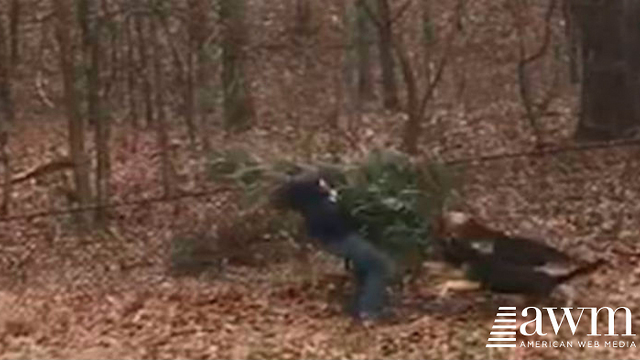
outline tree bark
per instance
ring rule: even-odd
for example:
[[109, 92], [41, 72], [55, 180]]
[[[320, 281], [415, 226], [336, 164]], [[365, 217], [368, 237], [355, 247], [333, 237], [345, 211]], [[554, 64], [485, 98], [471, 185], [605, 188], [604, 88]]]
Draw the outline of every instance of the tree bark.
[[212, 90], [214, 87], [212, 84], [212, 77], [214, 62], [210, 52], [210, 47], [211, 43], [209, 35], [211, 32], [211, 22], [212, 10], [211, 3], [205, 0], [193, 0], [193, 10], [199, 14], [193, 18], [197, 20], [198, 26], [191, 29], [194, 43], [195, 56], [192, 73], [194, 105], [194, 118], [198, 118], [197, 124], [203, 149], [205, 153], [209, 152], [211, 148], [210, 131], [211, 133], [211, 115], [215, 110], [215, 102]]
[[245, 9], [245, 0], [221, 0], [220, 5], [220, 16], [223, 25], [222, 54], [223, 67], [222, 78], [224, 97], [224, 110], [225, 126], [226, 130], [240, 131], [248, 129], [254, 119], [254, 110], [250, 90], [250, 83], [246, 75], [244, 59], [245, 58], [244, 49], [246, 42], [246, 27], [244, 23]]
[[97, 13], [97, 8], [95, 0], [80, 0], [84, 2], [86, 18], [82, 19], [87, 33], [85, 37], [85, 52], [87, 65], [87, 101], [89, 122], [95, 125], [96, 163], [96, 175], [95, 179], [96, 201], [97, 208], [95, 214], [96, 225], [102, 228], [106, 228], [108, 219], [106, 206], [109, 200], [110, 161], [109, 140], [110, 135], [109, 118], [105, 114], [100, 94], [103, 88], [103, 83], [101, 75], [103, 50], [101, 45], [102, 41], [102, 20]]
[[129, 108], [129, 117], [130, 123], [135, 132], [138, 127], [138, 106], [136, 94], [137, 94], [137, 65], [134, 52], [135, 48], [135, 40], [132, 27], [134, 25], [130, 19], [127, 19], [124, 25], [125, 29], [126, 56], [127, 76], [127, 100]]
[[12, 188], [12, 183], [11, 179], [12, 175], [10, 158], [8, 146], [9, 140], [9, 134], [8, 130], [9, 124], [5, 121], [0, 122], [0, 161], [2, 164], [3, 174], [2, 179], [3, 183], [2, 190], [3, 196], [2, 203], [0, 206], [0, 214], [3, 216], [8, 216], [11, 208]]
[[0, 161], [2, 165], [3, 174], [2, 179], [3, 184], [2, 188], [3, 198], [0, 207], [0, 214], [5, 217], [9, 214], [12, 190], [11, 181], [10, 159], [8, 150], [9, 130], [10, 123], [14, 120], [13, 102], [11, 94], [11, 83], [9, 71], [10, 54], [8, 54], [9, 48], [6, 41], [4, 19], [0, 12]]
[[395, 47], [400, 62], [400, 66], [405, 84], [407, 94], [406, 111], [408, 118], [403, 130], [403, 142], [402, 140], [403, 149], [409, 154], [415, 155], [418, 151], [418, 143], [421, 132], [422, 120], [424, 116], [422, 109], [420, 107], [419, 93], [416, 76], [414, 69], [409, 59], [409, 55], [402, 40], [399, 36], [395, 41]]
[[356, 4], [357, 45], [358, 67], [358, 103], [362, 103], [373, 99], [374, 95], [371, 55], [371, 46], [373, 38], [372, 34], [373, 30], [370, 18], [367, 14], [363, 4], [364, 0], [359, 0]]
[[571, 8], [580, 26], [583, 65], [580, 119], [575, 137], [580, 140], [610, 140], [634, 136], [640, 128], [640, 107], [637, 100], [640, 96], [640, 71], [638, 63], [640, 59], [640, 36], [636, 21], [640, 16], [640, 5], [637, 1], [619, 0], [603, 1], [573, 1]]
[[311, 0], [296, 0], [296, 12], [295, 27], [295, 31], [298, 36], [309, 36], [313, 33], [312, 19], [312, 15]]
[[572, 9], [572, 0], [563, 0], [562, 8], [562, 12], [565, 23], [565, 36], [567, 44], [567, 49], [569, 60], [569, 73], [571, 84], [580, 84], [580, 55], [579, 32], [578, 26], [575, 24], [574, 13]]
[[158, 35], [158, 27], [157, 23], [160, 19], [151, 19], [150, 28], [150, 32], [154, 46], [153, 63], [154, 84], [157, 89], [155, 93], [156, 111], [155, 126], [160, 149], [161, 169], [164, 197], [172, 197], [174, 193], [174, 184], [173, 167], [171, 161], [168, 132], [167, 132], [164, 94], [164, 78], [162, 66], [162, 53], [160, 52], [161, 46]]
[[12, 89], [11, 60], [10, 47], [8, 47], [3, 15], [0, 12], [0, 117], [0, 121], [5, 122], [13, 122], [14, 118], [14, 106], [12, 93]]
[[20, 0], [12, 0], [10, 6], [9, 27], [10, 49], [10, 58], [11, 68], [14, 70], [19, 62], [20, 56], [20, 38], [19, 27], [20, 23], [21, 7]]
[[185, 80], [184, 105], [185, 120], [191, 142], [195, 144], [197, 130], [195, 123], [196, 115], [199, 109], [199, 105], [196, 101], [196, 96], [199, 92], [199, 86], [203, 79], [198, 77], [197, 73], [200, 69], [203, 47], [207, 37], [208, 19], [206, 4], [199, 0], [191, 0], [187, 2], [189, 11], [189, 21], [187, 25], [188, 45], [188, 50], [186, 58]]
[[391, 12], [389, 5], [388, 0], [377, 0], [378, 6], [378, 16], [380, 23], [378, 27], [379, 34], [378, 39], [379, 54], [382, 73], [383, 104], [386, 109], [393, 110], [399, 109], [399, 102], [397, 86], [395, 74], [395, 63], [393, 55], [393, 36]]
[[149, 58], [147, 44], [148, 39], [145, 39], [144, 22], [145, 18], [141, 15], [138, 15], [135, 19], [135, 26], [138, 39], [138, 53], [141, 63], [140, 65], [141, 73], [139, 74], [142, 78], [142, 87], [146, 124], [148, 126], [152, 126], [154, 119], [153, 97], [152, 93], [149, 66]]
[[[71, 4], [64, 0], [53, 0], [54, 10], [56, 21], [55, 31], [59, 46], [60, 66], [63, 79], [63, 94], [64, 106], [68, 121], [68, 131], [71, 156], [74, 163], [74, 177], [76, 198], [80, 207], [87, 207], [91, 201], [91, 193], [89, 179], [90, 171], [85, 149], [85, 129], [79, 105], [79, 95], [76, 89], [76, 71], [75, 60], [72, 43], [71, 28], [74, 22], [71, 12]], [[79, 213], [77, 218], [79, 229], [87, 229], [90, 221], [86, 213]]]

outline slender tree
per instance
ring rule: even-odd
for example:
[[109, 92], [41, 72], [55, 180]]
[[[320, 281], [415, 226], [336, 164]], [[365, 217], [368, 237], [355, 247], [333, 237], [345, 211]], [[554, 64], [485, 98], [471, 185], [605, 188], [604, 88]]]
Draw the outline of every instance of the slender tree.
[[161, 14], [157, 14], [153, 19], [150, 19], [150, 30], [151, 38], [154, 50], [153, 55], [153, 70], [154, 84], [156, 89], [155, 94], [155, 105], [156, 111], [155, 126], [158, 142], [160, 149], [162, 182], [165, 196], [168, 197], [172, 196], [174, 192], [174, 186], [173, 167], [171, 161], [168, 131], [166, 121], [165, 89], [164, 85], [165, 83], [162, 65], [162, 46], [160, 42], [158, 31], [160, 19]]
[[138, 53], [140, 61], [140, 73], [137, 75], [141, 78], [142, 84], [142, 93], [144, 105], [144, 111], [147, 126], [152, 126], [154, 119], [154, 109], [151, 82], [149, 51], [147, 46], [148, 38], [145, 30], [148, 19], [142, 14], [137, 14], [135, 18], [135, 27], [137, 35]]
[[377, 9], [378, 29], [378, 46], [382, 76], [382, 87], [384, 108], [391, 110], [397, 110], [399, 106], [398, 90], [395, 73], [395, 61], [393, 55], [393, 21], [388, 0], [376, 0], [378, 5]]
[[110, 135], [110, 121], [104, 110], [104, 104], [101, 98], [100, 94], [104, 88], [102, 79], [103, 57], [103, 15], [99, 13], [97, 6], [97, 0], [79, 0], [87, 3], [82, 5], [85, 10], [84, 14], [85, 18], [80, 21], [85, 24], [84, 47], [86, 58], [87, 95], [87, 115], [90, 123], [94, 124], [95, 128], [96, 162], [96, 173], [95, 180], [96, 202], [97, 207], [95, 216], [97, 225], [103, 228], [107, 226], [107, 210], [105, 206], [109, 201], [110, 159], [109, 141]]
[[6, 39], [4, 16], [0, 11], [0, 161], [2, 164], [3, 177], [2, 175], [3, 186], [2, 190], [3, 194], [2, 204], [0, 206], [0, 213], [4, 216], [8, 215], [10, 207], [12, 189], [11, 186], [11, 177], [10, 160], [8, 148], [9, 134], [9, 127], [14, 119], [14, 109], [11, 91], [11, 83], [9, 67], [10, 67], [10, 59], [9, 48]]
[[222, 61], [223, 65], [222, 76], [225, 126], [227, 130], [244, 130], [249, 128], [254, 118], [254, 109], [250, 89], [250, 83], [245, 70], [245, 48], [247, 37], [245, 22], [245, 11], [246, 5], [245, 0], [220, 0], [220, 17], [223, 27], [222, 52]]
[[7, 122], [12, 122], [14, 118], [14, 106], [12, 94], [11, 57], [10, 47], [8, 45], [7, 38], [7, 34], [5, 27], [4, 15], [0, 11], [0, 117], [0, 121]]
[[[63, 96], [64, 106], [68, 121], [68, 128], [70, 151], [74, 164], [75, 199], [80, 206], [84, 207], [89, 205], [91, 201], [91, 192], [89, 180], [90, 169], [85, 147], [85, 128], [80, 108], [80, 96], [76, 88], [77, 74], [75, 55], [73, 48], [72, 27], [74, 23], [70, 4], [68, 0], [53, 0], [55, 18], [56, 22], [55, 27], [57, 40], [59, 45], [60, 67], [63, 80]], [[86, 214], [79, 214], [77, 218], [79, 227], [86, 229], [90, 222]]]
[[373, 75], [372, 72], [373, 70], [371, 58], [371, 45], [374, 39], [373, 33], [374, 29], [372, 25], [370, 17], [366, 14], [366, 10], [363, 5], [366, 0], [358, 0], [356, 4], [356, 26], [357, 30], [356, 40], [358, 64], [357, 70], [358, 87], [358, 103], [369, 101], [374, 97]]
[[10, 59], [11, 67], [15, 68], [19, 62], [20, 56], [20, 23], [21, 15], [22, 11], [21, 0], [11, 0], [9, 8], [9, 28], [10, 50]]
[[295, 29], [297, 36], [310, 36], [313, 31], [312, 18], [313, 13], [312, 12], [311, 0], [296, 0], [296, 6]]
[[640, 17], [640, 2], [622, 0], [598, 1], [572, 0], [571, 9], [580, 29], [582, 53], [582, 86], [579, 124], [576, 133], [577, 139], [594, 139], [601, 140], [621, 138], [635, 135], [640, 128], [640, 105], [638, 101], [640, 97], [640, 29], [637, 25]]

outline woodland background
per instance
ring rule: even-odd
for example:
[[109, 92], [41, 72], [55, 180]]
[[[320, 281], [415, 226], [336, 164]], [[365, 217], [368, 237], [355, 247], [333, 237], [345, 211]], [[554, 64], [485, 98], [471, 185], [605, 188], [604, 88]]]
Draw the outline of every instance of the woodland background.
[[[37, 358], [561, 358], [636, 358], [638, 349], [593, 348], [496, 350], [484, 348], [494, 314], [492, 306], [477, 305], [477, 293], [438, 297], [443, 277], [436, 269], [403, 288], [396, 305], [400, 320], [369, 326], [356, 325], [342, 313], [338, 300], [349, 284], [338, 261], [317, 252], [281, 231], [282, 215], [264, 208], [246, 210], [239, 191], [211, 180], [208, 172], [212, 154], [243, 150], [264, 159], [345, 161], [361, 159], [374, 148], [397, 149], [418, 158], [447, 163], [462, 175], [455, 208], [473, 213], [500, 230], [539, 237], [576, 257], [605, 254], [612, 265], [576, 286], [590, 306], [626, 306], [638, 313], [640, 290], [638, 259], [640, 149], [637, 145], [640, 35], [634, 25], [640, 17], [640, 5], [630, 1], [508, 0], [277, 0], [0, 0], [0, 159], [2, 194], [0, 225], [0, 359]], [[177, 238], [206, 235], [203, 264], [216, 269], [199, 276], [173, 276], [171, 254]], [[583, 334], [558, 339], [585, 339]]]

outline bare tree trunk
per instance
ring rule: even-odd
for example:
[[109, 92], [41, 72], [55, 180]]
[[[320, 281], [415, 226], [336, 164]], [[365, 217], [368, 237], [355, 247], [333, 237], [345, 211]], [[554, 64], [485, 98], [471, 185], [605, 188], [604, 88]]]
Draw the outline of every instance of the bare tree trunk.
[[0, 12], [0, 161], [2, 165], [3, 174], [2, 179], [3, 184], [2, 188], [3, 196], [2, 203], [0, 206], [0, 214], [6, 217], [9, 213], [12, 193], [11, 178], [10, 160], [8, 148], [9, 130], [10, 123], [14, 120], [13, 100], [11, 94], [11, 83], [9, 71], [10, 54], [8, 54], [9, 49], [7, 46], [3, 16]]
[[89, 124], [94, 125], [96, 120], [96, 102], [99, 101], [98, 96], [98, 89], [96, 88], [97, 70], [92, 62], [93, 58], [92, 53], [94, 45], [92, 43], [96, 41], [93, 22], [90, 17], [95, 16], [94, 11], [95, 0], [76, 0], [77, 8], [77, 15], [79, 26], [81, 30], [82, 48], [82, 63], [78, 66], [84, 70], [83, 73], [86, 82], [86, 86], [82, 87], [82, 94], [86, 104], [87, 118]]
[[311, 0], [296, 0], [296, 12], [295, 31], [298, 36], [309, 36], [313, 33], [312, 19], [312, 15]]
[[[126, 95], [124, 76], [120, 75], [124, 72], [124, 64], [122, 58], [122, 32], [121, 28], [117, 26], [119, 22], [113, 17], [109, 17], [100, 22], [101, 32], [105, 29], [112, 29], [107, 32], [109, 35], [109, 45], [106, 50], [104, 49], [101, 51], [105, 54], [105, 63], [103, 66], [104, 71], [109, 74], [103, 82], [103, 92], [106, 102], [114, 101], [119, 104], [125, 103], [125, 93]], [[107, 16], [110, 12], [107, 0], [101, 0], [101, 5], [103, 16]]]
[[161, 151], [161, 169], [163, 188], [165, 197], [171, 197], [174, 193], [174, 185], [173, 168], [171, 162], [168, 133], [167, 132], [165, 115], [164, 94], [164, 79], [161, 60], [162, 60], [161, 45], [158, 36], [158, 32], [157, 19], [150, 19], [150, 32], [154, 47], [153, 61], [154, 79], [154, 84], [156, 88], [155, 98], [156, 114], [155, 125], [157, 133], [158, 141]]
[[[442, 79], [444, 71], [449, 62], [450, 52], [457, 29], [454, 27], [444, 39], [442, 53], [436, 62], [432, 53], [436, 48], [436, 40], [432, 39], [429, 44], [425, 43], [424, 51], [428, 54], [423, 57], [429, 70], [424, 73], [424, 86], [421, 93], [418, 81], [418, 65], [412, 64], [409, 51], [405, 45], [402, 36], [397, 36], [392, 39], [406, 87], [407, 97], [406, 111], [408, 118], [403, 130], [403, 149], [408, 153], [414, 155], [418, 153], [418, 147], [427, 108], [435, 96], [436, 90]], [[429, 9], [429, 3], [424, 3], [423, 21], [431, 25]], [[456, 8], [454, 22], [458, 20], [463, 12], [459, 2]]]
[[14, 106], [12, 94], [12, 86], [11, 65], [10, 60], [11, 56], [9, 47], [7, 45], [3, 14], [0, 12], [0, 117], [1, 115], [0, 121], [5, 122], [12, 122], [14, 119]]
[[572, 14], [573, 14], [571, 0], [563, 0], [562, 11], [565, 23], [565, 35], [568, 49], [569, 65], [569, 70], [570, 80], [572, 84], [578, 84], [580, 81], [580, 58], [579, 29]]
[[197, 129], [196, 131], [195, 118], [199, 108], [196, 103], [196, 95], [198, 92], [198, 85], [204, 80], [197, 77], [197, 73], [202, 55], [203, 47], [207, 35], [208, 19], [206, 4], [199, 0], [188, 0], [189, 12], [189, 23], [187, 24], [188, 40], [188, 51], [186, 57], [186, 70], [185, 68], [186, 87], [184, 95], [185, 120], [191, 142], [195, 143]]
[[[89, 206], [91, 199], [91, 192], [89, 184], [89, 168], [85, 148], [85, 137], [84, 122], [81, 116], [79, 104], [79, 96], [76, 89], [76, 69], [71, 34], [71, 26], [74, 24], [70, 4], [64, 0], [53, 0], [56, 23], [56, 34], [60, 48], [59, 53], [64, 92], [63, 97], [69, 125], [68, 129], [71, 155], [74, 163], [74, 179], [76, 196], [79, 206], [84, 207]], [[77, 218], [79, 228], [86, 229], [90, 223], [87, 213], [81, 213]]]
[[97, 164], [95, 182], [97, 208], [95, 215], [96, 224], [102, 228], [107, 227], [107, 211], [105, 207], [109, 199], [109, 183], [110, 171], [109, 148], [109, 119], [105, 114], [100, 95], [103, 85], [101, 76], [103, 51], [101, 46], [102, 40], [102, 20], [98, 15], [95, 0], [80, 0], [87, 2], [86, 7], [86, 29], [88, 33], [86, 37], [87, 43], [85, 44], [88, 58], [87, 76], [88, 98], [88, 116], [90, 123], [95, 124], [95, 137]]
[[224, 97], [224, 107], [225, 129], [241, 131], [249, 128], [254, 119], [254, 108], [250, 91], [250, 83], [245, 70], [245, 47], [247, 34], [244, 20], [246, 4], [244, 0], [221, 0], [220, 5], [220, 17], [223, 23], [222, 56], [223, 67], [222, 78]]
[[524, 25], [527, 19], [522, 15], [527, 12], [527, 4], [515, 2], [511, 9], [518, 37], [518, 54], [519, 56], [517, 68], [518, 81], [520, 97], [525, 111], [525, 115], [534, 136], [536, 147], [541, 148], [544, 144], [543, 134], [538, 124], [541, 117], [547, 110], [555, 96], [555, 90], [559, 77], [557, 73], [554, 74], [554, 78], [548, 91], [544, 97], [537, 102], [534, 96], [535, 92], [533, 84], [528, 73], [528, 67], [545, 56], [550, 46], [552, 39], [552, 20], [557, 4], [557, 0], [551, 0], [548, 5], [544, 18], [545, 22], [545, 30], [542, 41], [537, 50], [529, 54], [527, 50], [526, 32]]
[[407, 50], [405, 49], [403, 40], [398, 37], [395, 41], [395, 46], [407, 91], [407, 96], [406, 111], [408, 118], [407, 122], [404, 127], [402, 144], [405, 151], [410, 154], [416, 154], [418, 150], [418, 142], [421, 132], [422, 120], [424, 115], [420, 108], [419, 92], [414, 68], [411, 64]]
[[184, 95], [184, 116], [189, 138], [192, 145], [196, 143], [196, 131], [194, 117], [195, 119], [194, 86], [194, 56], [192, 48], [190, 48], [187, 54], [187, 62], [184, 76], [186, 81]]
[[140, 75], [142, 78], [142, 84], [143, 98], [145, 106], [145, 117], [147, 126], [152, 126], [154, 118], [153, 120], [154, 111], [153, 107], [151, 83], [149, 71], [149, 57], [147, 47], [147, 39], [145, 39], [144, 22], [142, 15], [138, 15], [135, 19], [135, 25], [138, 38], [138, 47], [139, 57], [141, 62], [140, 67]]
[[12, 190], [11, 176], [12, 177], [10, 158], [8, 146], [9, 140], [9, 134], [8, 130], [9, 124], [4, 121], [0, 122], [0, 162], [2, 163], [3, 173], [2, 179], [3, 183], [2, 189], [3, 195], [2, 203], [0, 207], [0, 213], [3, 217], [9, 215], [11, 206]]
[[357, 42], [358, 66], [358, 103], [362, 103], [373, 99], [374, 95], [371, 55], [371, 46], [373, 38], [372, 33], [373, 30], [370, 18], [366, 13], [362, 3], [368, 0], [359, 0], [356, 4]]
[[395, 73], [395, 63], [393, 55], [393, 36], [391, 12], [389, 5], [388, 0], [376, 0], [378, 4], [378, 18], [380, 22], [378, 29], [379, 32], [378, 41], [379, 52], [382, 76], [383, 104], [386, 109], [395, 110], [399, 109], [399, 101]]
[[10, 8], [9, 25], [10, 51], [11, 56], [10, 58], [11, 68], [15, 69], [19, 61], [20, 57], [20, 38], [19, 29], [20, 23], [21, 7], [20, 0], [11, 0]]
[[124, 24], [125, 28], [126, 57], [127, 69], [127, 100], [129, 107], [129, 119], [134, 131], [138, 128], [138, 105], [136, 100], [137, 88], [137, 76], [138, 72], [136, 71], [137, 67], [134, 51], [135, 47], [135, 41], [132, 28], [133, 24], [129, 18]]
[[604, 2], [595, 2], [574, 1], [571, 7], [579, 24], [583, 54], [583, 67], [580, 121], [576, 133], [577, 139], [590, 140], [609, 140], [632, 136], [640, 131], [640, 107], [637, 100], [640, 96], [640, 87], [639, 83], [640, 71], [637, 63], [640, 59], [640, 38], [637, 27], [637, 20], [640, 16], [640, 6], [637, 2], [624, 0], [612, 0]]
[[[332, 161], [339, 162], [342, 151], [340, 151], [340, 145], [341, 133], [339, 125], [339, 121], [344, 101], [343, 81], [340, 70], [335, 70], [335, 74], [333, 75], [334, 99], [334, 107], [327, 116], [327, 124], [329, 125], [332, 136], [330, 138], [329, 149], [332, 159]], [[340, 68], [338, 65], [336, 69]]]
[[210, 19], [212, 11], [211, 3], [206, 0], [188, 0], [189, 21], [187, 25], [188, 43], [189, 52], [186, 58], [187, 90], [185, 94], [186, 110], [186, 122], [193, 140], [198, 134], [204, 149], [209, 149], [209, 117], [214, 96], [209, 94], [211, 58], [207, 52], [207, 46], [210, 40], [210, 35], [212, 31], [210, 27]]
[[421, 10], [422, 40], [422, 56], [423, 62], [421, 67], [424, 78], [431, 79], [432, 75], [433, 46], [436, 41], [436, 31], [432, 16], [431, 4], [431, 0], [421, 0]]

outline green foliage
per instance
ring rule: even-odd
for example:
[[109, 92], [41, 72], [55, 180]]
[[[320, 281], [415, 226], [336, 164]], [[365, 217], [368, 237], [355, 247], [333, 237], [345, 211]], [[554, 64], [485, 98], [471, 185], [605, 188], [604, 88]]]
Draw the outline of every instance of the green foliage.
[[228, 149], [221, 151], [214, 151], [210, 156], [210, 174], [214, 180], [232, 180], [244, 187], [255, 185], [256, 181], [260, 179], [264, 167], [249, 153], [241, 149]]
[[346, 181], [338, 186], [338, 201], [343, 210], [355, 220], [363, 237], [376, 244], [410, 268], [419, 265], [430, 250], [430, 228], [433, 217], [438, 215], [454, 187], [451, 176], [443, 166], [435, 164], [420, 166], [401, 153], [392, 152], [374, 151], [363, 163], [357, 166], [348, 173]]
[[230, 150], [214, 154], [211, 165], [213, 178], [229, 180], [243, 189], [250, 204], [263, 203], [260, 199], [268, 199], [271, 180], [282, 181], [288, 175], [294, 175], [306, 171], [314, 171], [320, 173], [338, 192], [338, 203], [342, 210], [352, 218], [362, 236], [378, 246], [394, 257], [409, 270], [415, 270], [430, 253], [430, 228], [433, 218], [438, 215], [447, 204], [456, 186], [454, 173], [442, 164], [434, 163], [423, 164], [417, 163], [403, 153], [374, 150], [364, 161], [350, 165], [319, 163], [313, 165], [286, 161], [277, 161], [271, 165], [263, 164], [245, 152]]
[[257, 159], [247, 152], [241, 149], [226, 149], [228, 150], [215, 151], [210, 154], [209, 169], [209, 175], [213, 180], [232, 184], [239, 187], [245, 196], [245, 200], [247, 204], [262, 203], [265, 190], [265, 182], [269, 168], [265, 165], [261, 163]]

